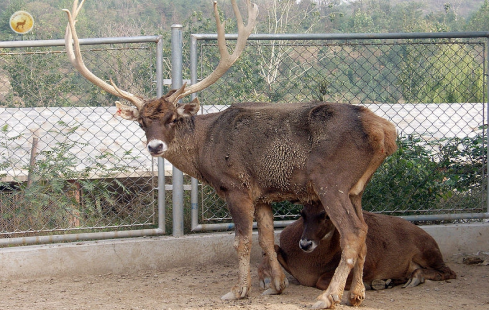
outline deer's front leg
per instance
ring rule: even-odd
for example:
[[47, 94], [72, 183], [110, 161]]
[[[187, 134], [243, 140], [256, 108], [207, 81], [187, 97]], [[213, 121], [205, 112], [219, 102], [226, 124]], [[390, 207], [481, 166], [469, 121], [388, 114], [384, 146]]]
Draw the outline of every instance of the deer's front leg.
[[263, 266], [266, 267], [267, 275], [260, 280], [262, 288], [266, 290], [262, 293], [266, 295], [280, 294], [288, 285], [288, 281], [277, 259], [277, 255], [274, 244], [274, 236], [273, 213], [270, 205], [266, 204], [257, 204], [255, 207], [255, 217], [257, 222], [259, 242], [262, 249], [265, 255], [264, 258], [267, 262], [263, 263]]
[[229, 292], [220, 298], [224, 300], [232, 300], [246, 298], [251, 288], [250, 262], [250, 258], [252, 242], [252, 234], [253, 222], [254, 206], [248, 195], [235, 193], [226, 195], [226, 201], [234, 223], [235, 225], [235, 239], [234, 246], [238, 255], [238, 284], [233, 287], [230, 292]]

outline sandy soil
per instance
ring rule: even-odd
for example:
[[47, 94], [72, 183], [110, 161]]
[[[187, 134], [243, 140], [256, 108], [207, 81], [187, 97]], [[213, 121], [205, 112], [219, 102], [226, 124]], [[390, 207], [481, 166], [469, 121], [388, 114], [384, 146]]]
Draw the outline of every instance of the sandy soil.
[[[256, 267], [252, 270], [253, 287], [250, 297], [239, 301], [221, 301], [219, 297], [227, 292], [237, 279], [236, 266], [231, 264], [185, 267], [165, 270], [154, 270], [122, 275], [107, 274], [103, 275], [9, 280], [0, 282], [0, 309], [7, 309], [309, 309], [320, 291], [316, 289], [300, 285], [289, 275], [290, 285], [281, 296], [261, 296], [256, 271], [257, 262], [252, 264]], [[489, 266], [487, 262], [475, 264], [462, 264], [462, 258], [455, 258], [448, 261], [449, 266], [458, 274], [458, 278], [454, 280], [438, 282], [429, 281], [415, 288], [404, 289], [400, 287], [378, 291], [367, 291], [367, 297], [362, 306], [356, 308], [341, 304], [338, 309], [489, 309]]]

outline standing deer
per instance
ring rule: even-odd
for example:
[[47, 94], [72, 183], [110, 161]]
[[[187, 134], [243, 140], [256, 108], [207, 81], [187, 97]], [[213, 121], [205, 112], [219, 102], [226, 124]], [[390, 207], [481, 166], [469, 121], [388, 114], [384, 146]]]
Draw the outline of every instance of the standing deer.
[[181, 98], [204, 89], [215, 82], [232, 66], [243, 50], [256, 21], [258, 7], [247, 0], [248, 24], [244, 25], [236, 3], [232, 2], [238, 25], [238, 37], [234, 53], [228, 54], [224, 36], [224, 26], [220, 21], [215, 1], [214, 8], [221, 59], [215, 70], [207, 77], [198, 83], [172, 91], [160, 98], [147, 100], [120, 89], [112, 82], [108, 83], [95, 76], [83, 63], [75, 27], [75, 19], [83, 4], [75, 0], [72, 13], [65, 9], [69, 21], [65, 38], [67, 54], [75, 68], [89, 81], [111, 94], [130, 101], [134, 107], [116, 102], [117, 114], [125, 119], [137, 121], [145, 132], [148, 152], [155, 157], [164, 157], [183, 172], [212, 186], [225, 201], [235, 224], [235, 247], [239, 260], [238, 283], [221, 299], [239, 299], [247, 296], [251, 288], [250, 264], [253, 218], [257, 221], [260, 245], [270, 261], [271, 281], [266, 294], [279, 294], [286, 288], [287, 280], [275, 254], [272, 203], [286, 200], [305, 203], [320, 200], [341, 236], [340, 242], [342, 250], [341, 260], [329, 286], [318, 298], [314, 308], [332, 308], [340, 302], [348, 275], [353, 268], [350, 302], [358, 306], [365, 297], [362, 274], [366, 251], [367, 226], [362, 215], [361, 198], [366, 185], [372, 175], [385, 158], [396, 150], [396, 131], [394, 125], [363, 107], [345, 104], [319, 102], [286, 104], [252, 103], [235, 104], [221, 112], [197, 116], [199, 101], [195, 99], [189, 103], [178, 103]]
[[26, 23], [26, 19], [22, 19], [24, 20], [21, 22], [17, 22], [16, 24], [16, 28], [18, 29], [22, 28], [23, 30]]

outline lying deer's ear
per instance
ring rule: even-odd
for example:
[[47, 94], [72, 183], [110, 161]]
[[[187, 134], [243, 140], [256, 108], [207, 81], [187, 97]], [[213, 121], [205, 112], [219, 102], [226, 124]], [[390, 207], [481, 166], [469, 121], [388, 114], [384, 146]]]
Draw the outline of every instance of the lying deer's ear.
[[189, 117], [193, 115], [197, 114], [200, 108], [200, 103], [198, 99], [199, 98], [196, 98], [189, 103], [186, 103], [182, 104], [177, 108], [177, 112], [179, 116], [180, 117]]
[[139, 112], [137, 108], [121, 104], [118, 100], [115, 103], [117, 108], [117, 112], [116, 112], [115, 116], [119, 116], [126, 120], [135, 121], [137, 120], [139, 116]]

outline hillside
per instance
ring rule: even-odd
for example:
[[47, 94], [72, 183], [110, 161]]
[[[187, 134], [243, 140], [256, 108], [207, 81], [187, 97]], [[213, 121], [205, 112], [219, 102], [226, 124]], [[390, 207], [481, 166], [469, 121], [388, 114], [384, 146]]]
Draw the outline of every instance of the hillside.
[[[260, 6], [259, 25], [256, 32], [268, 33], [339, 32], [393, 32], [434, 31], [459, 31], [465, 29], [470, 17], [479, 11], [485, 0], [430, 0], [426, 1], [414, 0], [293, 0], [282, 1], [271, 0], [253, 0]], [[100, 37], [166, 34], [174, 23], [183, 24], [189, 32], [215, 32], [212, 17], [212, 0], [115, 0], [99, 1], [87, 0], [84, 8], [85, 12], [78, 22], [77, 27], [81, 37]], [[63, 39], [66, 17], [60, 9], [71, 8], [71, 0], [10, 0], [0, 2], [0, 40], [5, 41], [27, 39]], [[33, 31], [27, 35], [17, 36], [10, 28], [9, 23], [10, 15], [19, 10], [24, 10], [31, 13], [35, 21]], [[233, 14], [229, 0], [219, 0], [219, 6], [227, 18], [232, 18]], [[282, 29], [270, 29], [273, 20], [280, 21]], [[445, 14], [446, 3], [450, 5], [450, 14]], [[422, 18], [427, 16], [424, 25], [431, 22], [432, 26], [423, 26]], [[363, 16], [358, 14], [357, 8], [361, 8]], [[481, 28], [481, 21], [474, 24]]]
[[[484, 0], [427, 0], [425, 1], [415, 1], [423, 4], [423, 11], [427, 14], [431, 12], [437, 13], [444, 12], [445, 4], [449, 4], [454, 11], [459, 15], [463, 17], [467, 17], [479, 9], [484, 2]], [[390, 0], [391, 5], [396, 5], [402, 3], [406, 3], [413, 2], [412, 0]]]

